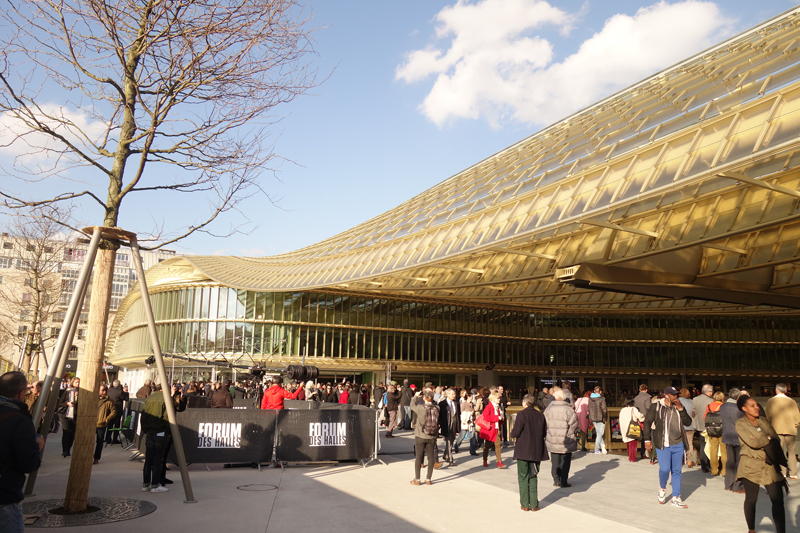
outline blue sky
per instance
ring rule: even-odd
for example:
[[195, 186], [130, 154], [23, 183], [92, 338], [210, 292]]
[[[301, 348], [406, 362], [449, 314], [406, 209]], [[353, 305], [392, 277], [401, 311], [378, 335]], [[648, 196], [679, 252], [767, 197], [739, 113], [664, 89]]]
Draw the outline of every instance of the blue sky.
[[[475, 0], [457, 3], [426, 0], [379, 2], [365, 0], [310, 3], [320, 79], [329, 75], [319, 88], [276, 111], [283, 119], [273, 128], [276, 153], [287, 159], [278, 172], [279, 182], [271, 175], [263, 176], [262, 187], [280, 200], [275, 207], [259, 196], [244, 201], [240, 213], [229, 213], [218, 230], [248, 218], [255, 228], [250, 235], [237, 235], [223, 239], [198, 234], [172, 249], [192, 254], [273, 255], [310, 245], [376, 216], [437, 183], [575, 111], [730, 36], [795, 6], [793, 2], [778, 0], [708, 2], [586, 1]], [[198, 207], [191, 204], [148, 201], [124, 205], [120, 225], [144, 234], [158, 223], [170, 230], [186, 224]], [[100, 212], [82, 216], [86, 223], [99, 223]]]

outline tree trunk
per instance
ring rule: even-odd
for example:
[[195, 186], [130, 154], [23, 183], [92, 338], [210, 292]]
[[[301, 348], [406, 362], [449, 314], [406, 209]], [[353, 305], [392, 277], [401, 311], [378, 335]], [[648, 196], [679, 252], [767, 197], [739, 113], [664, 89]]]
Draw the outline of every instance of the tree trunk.
[[88, 323], [87, 337], [83, 356], [79, 361], [78, 375], [81, 379], [76, 418], [76, 431], [65, 498], [64, 511], [70, 514], [86, 511], [93, 459], [98, 413], [99, 389], [112, 284], [116, 249], [104, 249], [101, 245], [95, 264]]

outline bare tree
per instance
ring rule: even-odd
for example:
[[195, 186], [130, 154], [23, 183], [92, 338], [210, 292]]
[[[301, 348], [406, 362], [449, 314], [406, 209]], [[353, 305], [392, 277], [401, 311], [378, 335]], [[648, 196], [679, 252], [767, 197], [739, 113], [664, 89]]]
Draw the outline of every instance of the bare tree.
[[[4, 170], [18, 179], [16, 190], [4, 183], [0, 193], [8, 208], [33, 207], [62, 202], [88, 200], [101, 208], [103, 227], [117, 227], [123, 200], [134, 193], [174, 194], [183, 202], [183, 193], [199, 193], [202, 199], [191, 200], [193, 207], [207, 205], [209, 212], [166, 238], [159, 236], [153, 247], [170, 243], [196, 232], [210, 232], [210, 224], [253, 193], [264, 193], [258, 178], [274, 167], [275, 153], [267, 142], [274, 106], [292, 100], [316, 84], [308, 61], [312, 52], [305, 11], [293, 0], [34, 0], [6, 4], [1, 42], [0, 112], [7, 127], [0, 135], [0, 144], [17, 156]], [[117, 242], [103, 242], [96, 260], [84, 360], [80, 364], [82, 398], [97, 397]], [[92, 460], [92, 439], [97, 415], [95, 401], [79, 402], [76, 437], [65, 503], [65, 512], [85, 511]], [[35, 197], [25, 185], [46, 181], [52, 194], [43, 198]]]
[[54, 313], [58, 310], [61, 298], [65, 292], [60, 269], [65, 254], [75, 241], [64, 232], [64, 228], [58, 221], [68, 221], [68, 213], [61, 213], [53, 208], [37, 208], [18, 217], [11, 218], [3, 233], [0, 265], [3, 278], [0, 287], [0, 334], [6, 341], [5, 349], [14, 349], [18, 353], [23, 352], [22, 371], [27, 374], [32, 373], [38, 374], [38, 356], [43, 348], [42, 343], [53, 336], [46, 331], [46, 325], [54, 321]]

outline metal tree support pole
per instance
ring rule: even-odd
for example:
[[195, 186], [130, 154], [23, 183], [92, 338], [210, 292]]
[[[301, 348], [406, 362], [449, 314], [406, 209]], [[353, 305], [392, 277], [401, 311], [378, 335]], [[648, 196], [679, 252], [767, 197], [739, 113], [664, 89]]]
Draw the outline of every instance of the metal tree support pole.
[[37, 402], [33, 417], [37, 421], [41, 416], [48, 399], [54, 380], [58, 380], [60, 386], [61, 372], [56, 373], [60, 358], [66, 344], [68, 335], [72, 327], [75, 316], [79, 314], [79, 309], [83, 302], [83, 295], [88, 284], [101, 235], [100, 228], [95, 228], [91, 241], [74, 290], [70, 302], [69, 307], [60, 331], [56, 346], [53, 353], [54, 355], [50, 364], [43, 384], [42, 393]]
[[147, 320], [151, 341], [160, 380], [162, 384], [162, 393], [164, 397], [166, 410], [170, 424], [170, 428], [174, 443], [178, 463], [186, 497], [184, 503], [198, 503], [194, 498], [186, 462], [185, 455], [177, 423], [175, 409], [170, 397], [171, 388], [167, 378], [164, 362], [148, 291], [137, 239], [134, 235], [130, 242], [133, 258], [139, 280], [141, 299]]
[[[69, 356], [70, 348], [79, 324], [80, 314], [88, 289], [91, 271], [99, 244], [100, 236], [99, 230], [95, 230], [94, 234], [69, 305], [48, 370], [34, 413], [33, 420], [38, 420], [44, 414], [43, 428], [49, 428], [56, 409], [60, 387], [64, 370]], [[25, 496], [32, 495], [38, 473], [37, 470], [29, 474], [24, 491]], [[45, 429], [42, 435], [46, 445], [48, 433]], [[45, 452], [43, 447], [40, 456]]]

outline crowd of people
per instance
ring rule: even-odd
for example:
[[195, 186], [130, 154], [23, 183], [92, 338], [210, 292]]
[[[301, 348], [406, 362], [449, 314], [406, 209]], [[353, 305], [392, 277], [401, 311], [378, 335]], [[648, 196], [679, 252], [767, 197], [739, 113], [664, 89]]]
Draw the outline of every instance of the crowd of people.
[[[601, 386], [580, 394], [565, 383], [523, 395], [521, 410], [512, 417], [508, 415], [509, 399], [502, 386], [467, 389], [437, 387], [427, 382], [420, 389], [406, 381], [370, 386], [347, 382], [338, 383], [309, 381], [286, 384], [277, 379], [255, 387], [248, 383], [226, 381], [175, 383], [169, 387], [170, 400], [176, 411], [184, 410], [193, 397], [206, 397], [210, 408], [232, 408], [234, 399], [251, 399], [263, 409], [283, 409], [285, 400], [303, 400], [367, 406], [379, 410], [385, 438], [394, 438], [397, 431], [414, 431], [414, 485], [432, 485], [434, 470], [455, 465], [461, 446], [467, 441], [470, 455], [482, 455], [483, 467], [490, 467], [489, 457], [494, 450], [496, 468], [505, 469], [502, 449], [513, 441], [522, 511], [539, 511], [538, 479], [543, 460], [551, 462], [550, 473], [555, 487], [568, 490], [572, 454], [586, 449], [593, 433], [595, 454], [606, 454], [608, 407]], [[778, 533], [785, 532], [784, 490], [788, 491], [787, 480], [797, 480], [795, 441], [800, 420], [800, 410], [784, 384], [778, 384], [765, 409], [744, 391], [734, 387], [725, 394], [706, 384], [694, 395], [686, 388], [667, 387], [653, 395], [644, 383], [636, 396], [627, 396], [619, 413], [619, 426], [629, 462], [649, 459], [651, 464], [659, 464], [657, 502], [687, 509], [681, 497], [682, 470], [698, 466], [705, 474], [723, 477], [725, 491], [744, 494], [744, 512], [749, 531], [754, 531], [759, 487], [764, 486], [772, 504], [772, 517]], [[38, 468], [42, 427], [35, 427], [30, 414], [41, 392], [41, 381], [29, 386], [22, 373], [10, 372], [0, 376], [0, 469], [0, 520], [20, 525], [23, 475]], [[167, 492], [166, 459], [172, 442], [164, 392], [159, 384], [146, 380], [133, 397], [144, 400], [141, 425], [146, 440], [142, 490], [146, 492]], [[100, 386], [94, 464], [100, 463], [103, 446], [117, 442], [121, 417], [127, 412], [131, 398], [127, 387], [116, 381]], [[59, 395], [57, 412], [62, 434], [62, 455], [69, 458], [75, 435], [75, 419], [80, 398], [80, 379], [67, 380]]]

